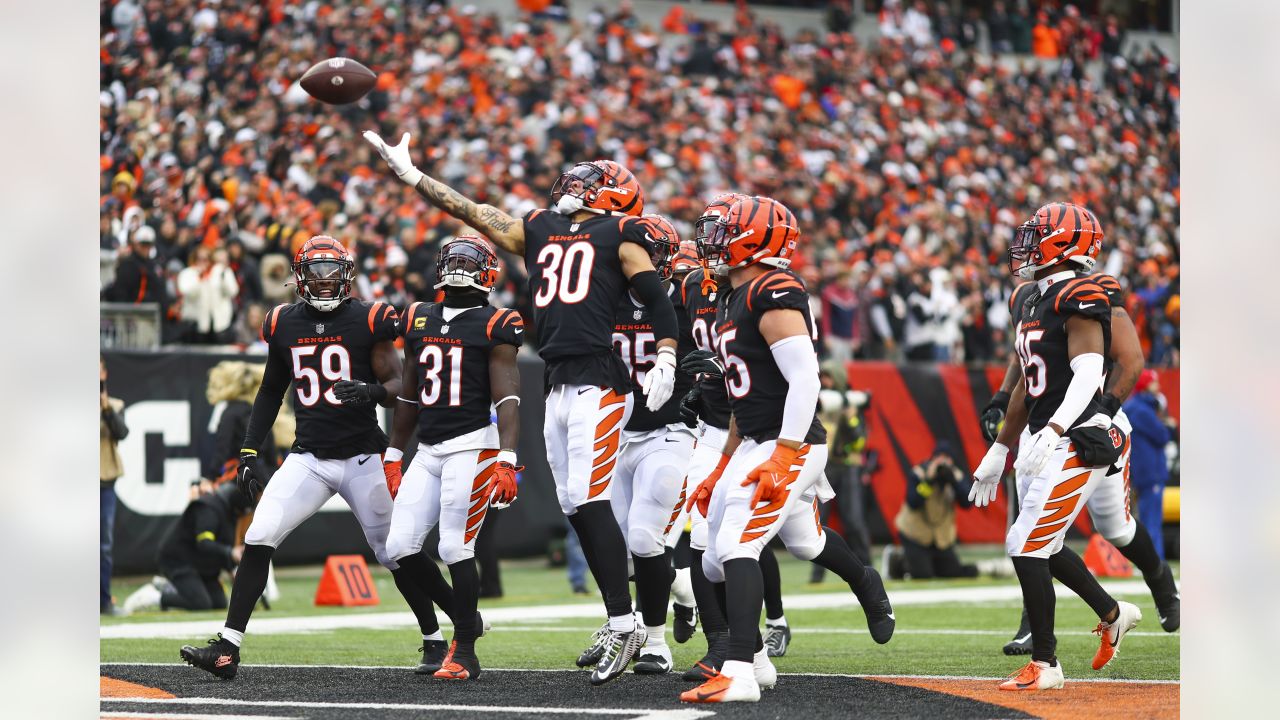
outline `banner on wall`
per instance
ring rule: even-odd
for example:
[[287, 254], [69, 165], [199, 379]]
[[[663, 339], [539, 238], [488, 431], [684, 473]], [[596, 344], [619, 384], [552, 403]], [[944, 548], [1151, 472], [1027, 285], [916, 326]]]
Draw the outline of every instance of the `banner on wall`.
[[[125, 402], [124, 416], [131, 433], [119, 446], [126, 474], [115, 485], [119, 499], [114, 556], [118, 574], [154, 572], [158, 544], [186, 505], [191, 481], [199, 477], [202, 462], [213, 450], [212, 408], [204, 397], [208, 370], [225, 359], [263, 362], [263, 356], [182, 351], [156, 352], [105, 352], [111, 394]], [[892, 521], [905, 499], [907, 471], [930, 455], [939, 440], [945, 439], [956, 450], [961, 467], [974, 468], [987, 448], [977, 421], [978, 412], [1002, 381], [1004, 367], [970, 368], [950, 365], [856, 362], [849, 364], [850, 387], [870, 393], [867, 447], [879, 454], [879, 468], [870, 481], [879, 518], [872, 518], [873, 540], [878, 543], [890, 540]], [[558, 505], [542, 442], [543, 405], [542, 401], [543, 365], [535, 356], [522, 354], [519, 360], [522, 386], [520, 458], [526, 469], [521, 473], [519, 501], [499, 513], [496, 524], [498, 551], [504, 558], [544, 554], [550, 539], [564, 535], [566, 524]], [[294, 532], [274, 556], [280, 564], [321, 562], [330, 554], [362, 553], [372, 560], [360, 528], [342, 500], [336, 496]], [[993, 508], [962, 510], [957, 514], [961, 542], [1001, 543], [1005, 534], [1007, 499], [1003, 490]], [[1178, 370], [1160, 371], [1160, 381], [1175, 419], [1179, 414]], [[383, 427], [389, 427], [389, 411], [383, 410]]]

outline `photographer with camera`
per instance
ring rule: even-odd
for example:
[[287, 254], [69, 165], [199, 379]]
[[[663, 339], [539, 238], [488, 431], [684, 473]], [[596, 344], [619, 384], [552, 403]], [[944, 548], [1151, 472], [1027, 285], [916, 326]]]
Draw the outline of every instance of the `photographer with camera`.
[[915, 579], [962, 577], [975, 577], [980, 573], [976, 565], [962, 563], [956, 553], [956, 506], [970, 508], [969, 495], [972, 478], [957, 467], [950, 444], [943, 439], [926, 462], [912, 468], [907, 479], [906, 501], [898, 513], [895, 523], [903, 550], [906, 576]]

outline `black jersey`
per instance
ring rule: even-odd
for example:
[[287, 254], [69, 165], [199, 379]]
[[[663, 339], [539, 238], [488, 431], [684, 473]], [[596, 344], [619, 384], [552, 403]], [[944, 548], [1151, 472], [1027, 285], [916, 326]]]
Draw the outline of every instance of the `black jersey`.
[[[701, 290], [704, 269], [695, 269], [686, 276], [682, 285], [685, 313], [691, 324], [692, 339], [699, 350], [717, 351], [716, 317], [718, 303], [722, 295], [716, 290], [704, 296]], [[724, 430], [728, 428], [731, 411], [728, 395], [723, 381], [708, 379], [702, 382], [700, 417], [709, 425]]]
[[387, 437], [378, 423], [374, 404], [343, 405], [333, 393], [333, 384], [346, 379], [378, 383], [372, 367], [372, 350], [377, 343], [395, 340], [398, 333], [398, 314], [391, 305], [380, 302], [372, 303], [351, 299], [330, 312], [322, 312], [303, 302], [277, 306], [264, 319], [262, 335], [269, 348], [267, 375], [284, 374], [292, 381], [292, 404], [296, 418], [294, 451], [308, 452], [325, 459], [345, 458], [383, 452], [387, 446]]
[[[1069, 277], [1064, 280], [1051, 283], [1042, 295], [1034, 283], [1020, 293], [1025, 298], [1014, 306], [1015, 345], [1023, 370], [1028, 412], [1028, 428], [1033, 434], [1043, 428], [1061, 405], [1074, 374], [1069, 361], [1066, 326], [1069, 316], [1077, 315], [1096, 320], [1102, 325], [1104, 343], [1103, 354], [1104, 359], [1110, 355], [1111, 321], [1111, 297], [1095, 277]], [[1073, 421], [1067, 429], [1103, 410], [1100, 386], [1081, 416]]]
[[[1091, 275], [1083, 272], [1077, 272], [1076, 278], [1089, 278], [1096, 282], [1107, 296], [1112, 310], [1125, 307], [1126, 294], [1118, 281], [1112, 276], [1101, 273]], [[1010, 308], [1012, 322], [1016, 330], [1019, 311], [1025, 304], [1027, 299], [1036, 291], [1037, 283], [1032, 281], [1020, 284], [1015, 289], [1010, 299]], [[1114, 366], [1114, 361], [1109, 353], [1104, 358], [1104, 378], [1111, 373]]]
[[[619, 306], [613, 331], [614, 348], [627, 367], [631, 380], [635, 384], [633, 410], [625, 429], [634, 432], [644, 432], [683, 422], [679, 412], [680, 402], [692, 386], [692, 378], [677, 371], [672, 397], [655, 413], [648, 410], [642, 390], [645, 374], [652, 368], [657, 356], [657, 342], [649, 311], [628, 292]], [[680, 287], [671, 283], [668, 287], [668, 295], [676, 312], [679, 331], [677, 342], [677, 361], [695, 348], [689, 321], [682, 305]]]
[[524, 327], [520, 315], [514, 311], [485, 305], [464, 310], [445, 321], [445, 305], [437, 303], [414, 303], [407, 310], [402, 324], [406, 353], [416, 363], [419, 407], [418, 424], [418, 442], [433, 445], [485, 427], [492, 421], [489, 357], [493, 347], [504, 344], [519, 347], [522, 343]]
[[633, 390], [626, 366], [614, 351], [612, 338], [615, 315], [630, 285], [623, 274], [618, 252], [622, 242], [636, 242], [647, 248], [644, 230], [638, 218], [609, 215], [593, 216], [576, 224], [566, 216], [546, 210], [534, 210], [524, 218], [525, 255], [540, 355], [546, 363], [546, 388], [560, 384], [586, 384], [602, 386], [624, 393]]
[[[725, 382], [738, 432], [743, 437], [762, 442], [776, 439], [780, 432], [789, 384], [777, 365], [768, 344], [759, 330], [759, 320], [765, 312], [775, 309], [794, 309], [802, 313], [812, 339], [817, 331], [810, 312], [808, 294], [800, 278], [790, 270], [772, 269], [745, 285], [732, 289], [720, 307], [716, 324], [720, 354], [726, 366]], [[818, 407], [815, 403], [813, 420], [803, 442], [813, 444], [825, 444], [826, 433], [817, 416]]]

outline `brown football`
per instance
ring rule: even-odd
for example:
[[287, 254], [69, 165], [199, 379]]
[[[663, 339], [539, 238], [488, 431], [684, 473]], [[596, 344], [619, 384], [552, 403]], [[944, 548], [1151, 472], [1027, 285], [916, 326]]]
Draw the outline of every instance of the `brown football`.
[[360, 62], [347, 58], [338, 57], [321, 61], [309, 68], [299, 81], [303, 89], [314, 98], [328, 104], [339, 105], [353, 103], [366, 95], [376, 84], [377, 76]]

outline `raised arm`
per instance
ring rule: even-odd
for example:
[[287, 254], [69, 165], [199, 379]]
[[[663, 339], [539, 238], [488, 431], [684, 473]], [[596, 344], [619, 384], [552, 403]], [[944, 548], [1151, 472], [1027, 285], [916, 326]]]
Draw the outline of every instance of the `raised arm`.
[[523, 222], [489, 204], [477, 204], [443, 183], [421, 172], [411, 161], [408, 146], [410, 137], [408, 132], [403, 135], [398, 145], [389, 145], [376, 133], [366, 130], [363, 135], [375, 148], [400, 179], [415, 188], [420, 195], [437, 207], [482, 233], [499, 247], [514, 254], [523, 255], [524, 249]]

